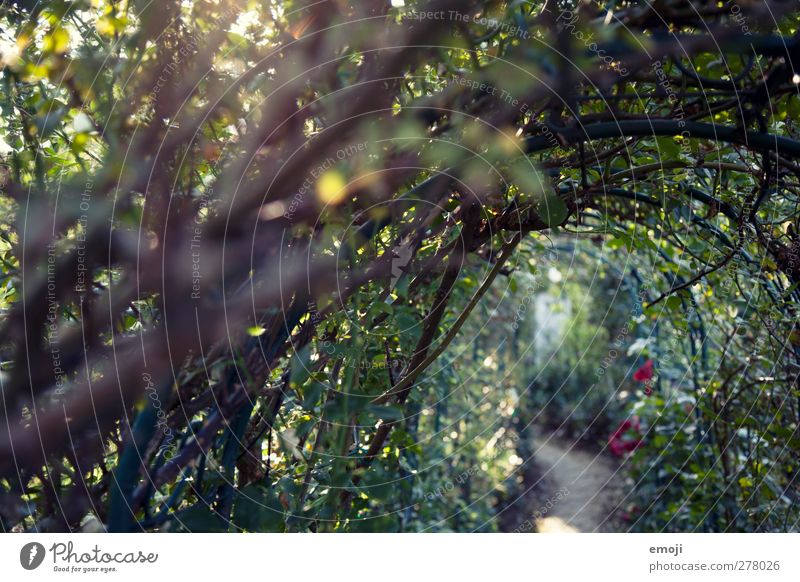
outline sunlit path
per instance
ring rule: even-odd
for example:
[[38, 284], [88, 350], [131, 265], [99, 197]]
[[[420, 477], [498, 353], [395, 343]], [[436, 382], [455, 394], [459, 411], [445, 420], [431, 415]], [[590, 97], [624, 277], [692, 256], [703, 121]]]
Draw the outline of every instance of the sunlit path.
[[578, 448], [572, 442], [554, 437], [543, 437], [535, 441], [536, 463], [545, 479], [547, 496], [551, 498], [558, 490], [565, 493], [546, 512], [541, 510], [542, 516], [537, 522], [537, 528], [540, 533], [562, 533], [614, 531], [614, 518], [610, 514], [620, 493], [621, 483], [614, 462], [605, 456], [597, 455]]

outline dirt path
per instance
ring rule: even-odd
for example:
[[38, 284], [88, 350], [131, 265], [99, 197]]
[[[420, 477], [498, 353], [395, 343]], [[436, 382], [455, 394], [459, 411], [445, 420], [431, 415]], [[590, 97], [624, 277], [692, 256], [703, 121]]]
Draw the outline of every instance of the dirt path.
[[617, 500], [622, 499], [623, 479], [621, 473], [615, 473], [617, 466], [614, 460], [604, 455], [598, 455], [576, 446], [574, 442], [553, 436], [545, 435], [533, 441], [535, 475], [536, 485], [527, 496], [524, 511], [527, 515], [528, 524], [534, 524], [540, 533], [571, 532], [602, 532], [615, 531], [615, 517], [612, 512]]

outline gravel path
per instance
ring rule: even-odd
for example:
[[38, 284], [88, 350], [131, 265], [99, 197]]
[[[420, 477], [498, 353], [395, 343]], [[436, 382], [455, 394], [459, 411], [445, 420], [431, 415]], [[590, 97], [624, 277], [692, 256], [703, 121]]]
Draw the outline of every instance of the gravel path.
[[622, 498], [622, 477], [614, 460], [604, 455], [598, 455], [577, 447], [573, 442], [553, 436], [543, 436], [534, 441], [534, 459], [539, 474], [543, 479], [543, 487], [535, 494], [536, 500], [527, 505], [532, 516], [536, 516], [538, 512], [542, 517], [536, 521], [538, 532], [543, 533], [568, 532], [605, 532], [614, 531], [615, 518], [612, 514], [615, 501]]

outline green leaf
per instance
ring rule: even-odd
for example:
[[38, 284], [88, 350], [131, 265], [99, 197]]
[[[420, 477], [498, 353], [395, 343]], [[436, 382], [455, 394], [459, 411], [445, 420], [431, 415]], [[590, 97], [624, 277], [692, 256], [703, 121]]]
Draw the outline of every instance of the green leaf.
[[291, 364], [290, 382], [297, 385], [301, 385], [307, 380], [311, 373], [310, 350], [310, 346], [306, 346], [298, 351], [292, 359]]
[[551, 228], [561, 225], [566, 219], [568, 215], [568, 208], [562, 199], [558, 196], [551, 194], [545, 197], [538, 207], [538, 212], [541, 219], [547, 226]]
[[179, 515], [181, 528], [187, 532], [202, 533], [214, 533], [227, 532], [229, 525], [227, 521], [223, 519], [221, 515], [214, 511], [210, 507], [203, 505], [197, 505], [183, 511]]
[[317, 382], [313, 382], [305, 391], [302, 404], [303, 408], [307, 410], [313, 410], [316, 405], [317, 405], [325, 387], [321, 384]]
[[284, 511], [276, 495], [270, 490], [258, 485], [250, 485], [236, 492], [235, 506], [233, 518], [234, 524], [240, 528], [253, 532], [282, 532], [284, 528]]
[[402, 420], [405, 416], [403, 411], [399, 406], [393, 405], [384, 406], [376, 405], [369, 405], [365, 407], [365, 411], [385, 421], [397, 421]]
[[621, 248], [624, 246], [630, 253], [634, 246], [633, 238], [629, 235], [622, 232], [617, 232], [615, 237], [607, 242], [607, 246], [612, 250], [616, 250]]
[[672, 160], [678, 158], [681, 149], [679, 144], [671, 137], [656, 137], [656, 143], [657, 149], [661, 158], [665, 160]]

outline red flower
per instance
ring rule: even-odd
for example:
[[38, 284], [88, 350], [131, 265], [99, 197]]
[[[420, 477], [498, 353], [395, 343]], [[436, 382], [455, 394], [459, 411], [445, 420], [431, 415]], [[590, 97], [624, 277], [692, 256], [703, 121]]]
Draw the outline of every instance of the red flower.
[[616, 456], [623, 456], [625, 453], [634, 451], [641, 443], [640, 432], [640, 423], [638, 417], [635, 416], [630, 419], [624, 420], [609, 438], [608, 443], [609, 448], [612, 454]]
[[638, 416], [634, 416], [630, 418], [623, 421], [614, 432], [611, 437], [611, 439], [618, 439], [622, 437], [627, 431], [631, 430], [636, 433], [640, 433], [640, 422]]
[[638, 369], [637, 369], [633, 375], [633, 380], [640, 382], [646, 382], [652, 379], [654, 375], [654, 364], [653, 360], [648, 360]]

